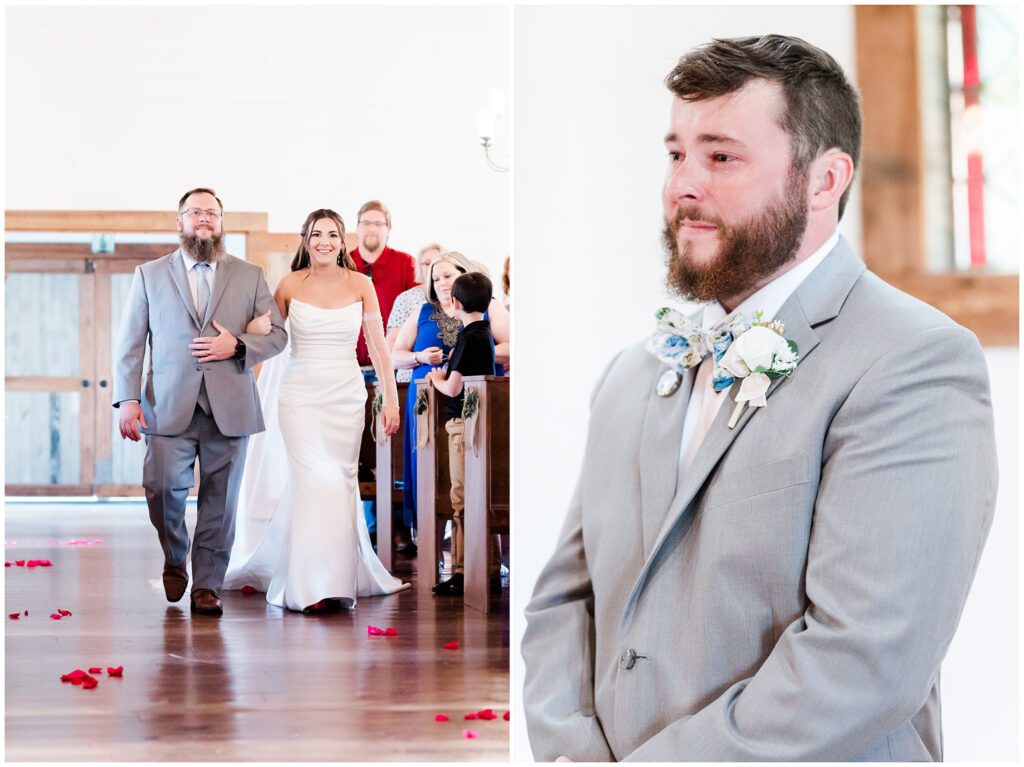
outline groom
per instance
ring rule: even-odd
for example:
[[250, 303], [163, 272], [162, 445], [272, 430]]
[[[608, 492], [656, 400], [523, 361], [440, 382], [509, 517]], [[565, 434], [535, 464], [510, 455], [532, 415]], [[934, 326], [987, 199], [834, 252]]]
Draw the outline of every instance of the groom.
[[[799, 39], [773, 36], [715, 41], [684, 56], [665, 81], [674, 95], [667, 144], [669, 166], [663, 192], [669, 287], [685, 298], [710, 302], [697, 324], [658, 346], [626, 348], [613, 361], [595, 390], [583, 468], [556, 551], [540, 576], [526, 613], [524, 702], [532, 748], [537, 759], [673, 761], [926, 761], [942, 759], [938, 673], [966, 599], [991, 522], [997, 485], [992, 413], [984, 355], [972, 333], [869, 273], [836, 231], [860, 152], [861, 120], [856, 92], [831, 56]], [[757, 365], [786, 367], [788, 343], [798, 348], [791, 374], [758, 378]], [[775, 327], [749, 328], [756, 311]], [[778, 355], [755, 360], [762, 342]], [[768, 390], [744, 402], [760, 379]]]
[[[191, 611], [209, 615], [223, 614], [219, 596], [234, 537], [235, 512], [249, 435], [265, 429], [252, 371], [254, 365], [281, 352], [287, 341], [282, 319], [260, 268], [225, 253], [223, 242], [223, 206], [212, 189], [198, 188], [188, 192], [179, 200], [177, 220], [181, 249], [136, 268], [121, 325], [116, 354], [113, 400], [120, 413], [120, 436], [136, 441], [145, 433], [147, 446], [143, 480], [151, 519], [164, 552], [163, 584], [168, 601], [179, 602], [188, 585], [186, 561], [190, 545], [184, 517], [187, 494], [193, 483], [196, 458], [200, 466], [198, 517], [192, 550]], [[271, 325], [269, 334], [244, 332], [248, 323], [256, 317]], [[148, 341], [150, 359], [148, 369], [142, 370]]]

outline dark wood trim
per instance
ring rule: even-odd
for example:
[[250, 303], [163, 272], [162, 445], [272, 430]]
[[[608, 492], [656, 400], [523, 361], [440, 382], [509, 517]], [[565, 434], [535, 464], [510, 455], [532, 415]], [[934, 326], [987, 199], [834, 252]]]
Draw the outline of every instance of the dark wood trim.
[[92, 379], [84, 376], [45, 377], [41, 376], [5, 376], [5, 388], [9, 391], [32, 392], [36, 391], [57, 392], [80, 392], [88, 388], [82, 386], [82, 380], [89, 380], [89, 387], [95, 383]]
[[862, 186], [863, 248], [865, 261], [872, 270], [885, 275], [917, 272], [925, 268], [923, 238], [923, 198], [924, 169], [920, 150], [921, 134], [918, 98], [916, 9], [912, 6], [859, 5], [854, 7], [855, 15], [857, 68], [864, 119], [863, 145], [859, 172]]
[[96, 263], [129, 259], [145, 262], [159, 258], [176, 250], [178, 246], [173, 243], [118, 243], [113, 253], [92, 253], [91, 245], [84, 243], [27, 243], [11, 242], [5, 244], [5, 252], [7, 260], [18, 259], [34, 260], [39, 259], [65, 259], [90, 260]]
[[1002, 275], [949, 273], [906, 275], [885, 278], [893, 285], [942, 311], [960, 324], [972, 330], [984, 346], [1017, 346], [1019, 342], [1019, 277], [1015, 275]]
[[[172, 211], [63, 211], [41, 210], [7, 210], [5, 227], [7, 231], [80, 232], [135, 232], [156, 233], [177, 231], [176, 214]], [[264, 213], [227, 211], [224, 215], [224, 231], [229, 232], [244, 232], [267, 231], [268, 214]]]
[[4, 491], [8, 497], [15, 497], [22, 496], [26, 497], [49, 496], [93, 496], [93, 486], [81, 484], [75, 485], [39, 485], [17, 484], [7, 484]]

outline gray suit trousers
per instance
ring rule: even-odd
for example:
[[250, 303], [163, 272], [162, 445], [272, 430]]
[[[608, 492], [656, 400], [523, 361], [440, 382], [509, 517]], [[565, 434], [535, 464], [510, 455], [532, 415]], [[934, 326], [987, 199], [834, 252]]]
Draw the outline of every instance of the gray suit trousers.
[[200, 481], [198, 497], [198, 515], [192, 559], [193, 590], [203, 588], [219, 591], [222, 586], [235, 534], [235, 516], [249, 436], [227, 437], [220, 433], [213, 418], [197, 406], [188, 428], [181, 434], [172, 436], [146, 435], [147, 449], [143, 472], [143, 480], [152, 524], [156, 529], [167, 563], [177, 565], [185, 562], [190, 544], [185, 522], [185, 507], [188, 492], [194, 482], [194, 465], [198, 457], [200, 468]]

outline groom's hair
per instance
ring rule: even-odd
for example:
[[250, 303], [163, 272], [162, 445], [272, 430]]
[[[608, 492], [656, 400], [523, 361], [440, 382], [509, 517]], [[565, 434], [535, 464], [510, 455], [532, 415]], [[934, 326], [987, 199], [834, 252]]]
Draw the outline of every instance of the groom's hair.
[[200, 187], [189, 190], [180, 198], [178, 205], [178, 212], [180, 213], [187, 200], [191, 195], [203, 193], [209, 194], [215, 198], [223, 213], [223, 204], [213, 189]]
[[493, 288], [491, 280], [484, 274], [479, 272], [470, 272], [461, 275], [452, 282], [451, 292], [452, 298], [458, 299], [462, 306], [464, 311], [468, 313], [478, 313], [486, 311], [491, 301]]
[[[755, 37], [716, 39], [683, 55], [664, 81], [668, 89], [683, 101], [699, 101], [734, 93], [758, 78], [778, 83], [784, 95], [785, 108], [780, 118], [780, 126], [789, 134], [793, 151], [792, 170], [802, 175], [814, 159], [827, 150], [838, 148], [851, 156], [855, 169], [859, 163], [862, 135], [862, 121], [858, 94], [835, 59], [823, 50], [799, 38], [774, 34]], [[841, 219], [851, 187], [849, 185], [841, 197], [838, 212]]]

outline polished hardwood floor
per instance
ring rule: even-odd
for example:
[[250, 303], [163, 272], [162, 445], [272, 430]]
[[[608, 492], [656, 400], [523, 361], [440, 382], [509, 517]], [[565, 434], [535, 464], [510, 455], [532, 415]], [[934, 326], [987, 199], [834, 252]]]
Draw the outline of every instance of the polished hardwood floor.
[[[223, 593], [225, 613], [221, 619], [190, 615], [187, 595], [179, 604], [167, 604], [159, 580], [163, 559], [143, 504], [9, 504], [6, 509], [6, 561], [49, 559], [53, 567], [5, 567], [6, 614], [29, 612], [15, 621], [5, 615], [6, 760], [20, 761], [508, 761], [510, 723], [501, 717], [509, 708], [509, 619], [507, 586], [501, 607], [486, 617], [454, 598], [437, 598], [415, 586], [392, 596], [361, 599], [355, 611], [314, 618], [267, 605], [262, 594]], [[61, 682], [61, 675], [102, 666], [94, 690]], [[406, 581], [416, 579], [415, 565], [401, 559], [394, 574]], [[466, 713], [492, 708], [497, 719], [465, 721]], [[395, 637], [367, 636], [368, 625], [399, 630]], [[123, 666], [123, 678], [109, 677], [106, 667]], [[72, 613], [58, 621], [48, 617], [60, 608]], [[458, 641], [459, 650], [443, 649], [443, 643]], [[435, 714], [446, 714], [451, 721], [436, 723]]]

